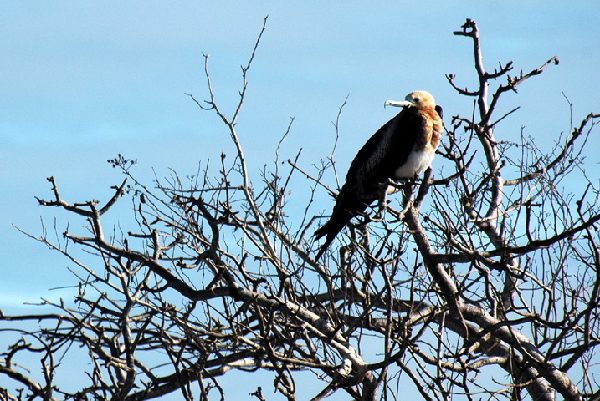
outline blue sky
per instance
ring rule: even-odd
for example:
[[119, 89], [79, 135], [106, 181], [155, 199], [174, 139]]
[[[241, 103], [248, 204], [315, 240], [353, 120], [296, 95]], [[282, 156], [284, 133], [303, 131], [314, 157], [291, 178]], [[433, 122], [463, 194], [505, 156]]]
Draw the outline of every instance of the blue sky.
[[[292, 133], [284, 148], [288, 158], [301, 146], [305, 149], [303, 164], [308, 166], [329, 151], [334, 132], [331, 125], [342, 102], [349, 95], [341, 124], [342, 136], [337, 152], [340, 170], [345, 170], [359, 146], [395, 112], [383, 108], [384, 99], [400, 98], [413, 89], [428, 89], [449, 116], [469, 111], [469, 101], [454, 95], [443, 74], [455, 72], [459, 85], [473, 84], [470, 42], [452, 35], [468, 17], [475, 19], [481, 29], [484, 59], [489, 69], [512, 59], [517, 70], [535, 68], [555, 54], [561, 63], [529, 82], [502, 107], [523, 106], [495, 134], [514, 138], [521, 126], [544, 145], [569, 128], [569, 111], [563, 91], [574, 105], [575, 122], [591, 111], [600, 112], [600, 77], [596, 71], [600, 62], [600, 5], [595, 1], [562, 2], [548, 1], [366, 2], [362, 1], [318, 2], [250, 1], [246, 2], [136, 1], [122, 2], [0, 1], [0, 8], [0, 245], [1, 253], [0, 308], [55, 293], [47, 289], [70, 283], [66, 261], [15, 231], [14, 225], [39, 234], [41, 216], [51, 224], [54, 214], [37, 206], [34, 196], [51, 196], [45, 177], [55, 175], [67, 200], [106, 199], [119, 177], [105, 162], [119, 153], [138, 160], [138, 175], [151, 179], [153, 167], [162, 176], [170, 166], [183, 174], [194, 172], [199, 160], [217, 159], [220, 152], [232, 149], [228, 137], [213, 114], [199, 111], [184, 93], [205, 97], [202, 53], [208, 53], [216, 94], [224, 110], [232, 110], [241, 82], [239, 66], [246, 62], [265, 15], [270, 18], [251, 73], [246, 106], [240, 120], [239, 132], [252, 168], [258, 169], [272, 157], [276, 142], [294, 116]], [[596, 137], [589, 145], [600, 151]]]

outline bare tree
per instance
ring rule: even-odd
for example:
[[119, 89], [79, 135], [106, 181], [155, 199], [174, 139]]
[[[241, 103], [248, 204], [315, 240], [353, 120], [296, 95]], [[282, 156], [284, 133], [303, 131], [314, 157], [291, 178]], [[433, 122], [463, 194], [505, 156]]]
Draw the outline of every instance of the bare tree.
[[[44, 300], [40, 314], [19, 315], [0, 314], [1, 330], [13, 338], [0, 356], [0, 378], [10, 385], [0, 393], [0, 399], [87, 399], [144, 400], [178, 392], [185, 399], [226, 399], [219, 379], [233, 369], [271, 373], [274, 390], [287, 399], [323, 399], [340, 390], [356, 400], [415, 399], [399, 394], [419, 394], [423, 400], [466, 399], [555, 400], [558, 393], [565, 400], [599, 400], [600, 277], [598, 173], [583, 169], [587, 140], [600, 115], [591, 113], [546, 151], [522, 131], [518, 143], [499, 139], [494, 134], [518, 107], [499, 116], [498, 105], [526, 81], [559, 61], [555, 57], [529, 72], [514, 73], [511, 61], [489, 72], [484, 65], [476, 22], [468, 19], [455, 35], [467, 39], [473, 49], [476, 83], [474, 88], [461, 87], [452, 73], [446, 76], [456, 94], [473, 100], [473, 114], [452, 116], [435, 165], [444, 165], [446, 174], [429, 172], [416, 184], [399, 183], [398, 207], [390, 205], [381, 219], [360, 218], [337, 241], [321, 262], [315, 262], [312, 234], [322, 216], [314, 199], [336, 194], [325, 178], [336, 167], [332, 152], [317, 170], [301, 167], [300, 153], [283, 164], [278, 147], [271, 167], [252, 179], [236, 124], [244, 103], [248, 75], [264, 30], [264, 24], [247, 65], [243, 66], [239, 102], [231, 115], [225, 113], [216, 101], [205, 56], [207, 100], [192, 99], [199, 108], [218, 115], [230, 135], [236, 153], [222, 157], [216, 171], [207, 165], [187, 179], [175, 174], [147, 185], [136, 179], [132, 162], [120, 156], [109, 162], [125, 175], [108, 201], [69, 202], [54, 178], [49, 178], [53, 196], [38, 201], [41, 205], [66, 211], [84, 223], [83, 229], [70, 227], [55, 239], [45, 232], [34, 238], [68, 258], [79, 289], [74, 302]], [[104, 223], [115, 206], [130, 200], [132, 217], [131, 230], [107, 229]], [[312, 372], [322, 390], [310, 395], [297, 387], [298, 372]], [[82, 372], [75, 384], [59, 380], [62, 367], [75, 357]], [[263, 382], [250, 396], [263, 401], [271, 398]], [[303, 214], [290, 207], [292, 197], [305, 199]], [[564, 182], [581, 183], [575, 193], [565, 192]], [[293, 120], [279, 143], [291, 132]]]

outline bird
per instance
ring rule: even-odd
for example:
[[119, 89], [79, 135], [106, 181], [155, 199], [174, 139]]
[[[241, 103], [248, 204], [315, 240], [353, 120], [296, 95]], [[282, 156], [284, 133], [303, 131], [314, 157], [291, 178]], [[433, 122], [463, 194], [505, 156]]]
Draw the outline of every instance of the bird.
[[366, 142], [353, 159], [346, 175], [346, 179], [337, 196], [330, 219], [314, 232], [315, 241], [325, 236], [325, 240], [314, 259], [318, 261], [337, 235], [355, 216], [363, 215], [367, 207], [377, 199], [384, 199], [388, 188], [389, 180], [412, 179], [430, 167], [443, 131], [443, 108], [437, 105], [433, 96], [428, 91], [418, 90], [409, 93], [403, 101], [386, 100], [384, 106], [402, 107], [401, 111], [384, 125]]

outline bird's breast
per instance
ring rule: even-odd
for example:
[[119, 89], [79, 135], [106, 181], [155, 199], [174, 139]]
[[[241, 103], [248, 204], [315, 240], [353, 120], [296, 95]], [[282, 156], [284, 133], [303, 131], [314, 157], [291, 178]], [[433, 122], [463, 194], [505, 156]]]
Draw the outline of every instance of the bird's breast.
[[413, 149], [409, 155], [405, 163], [403, 164], [395, 170], [395, 174], [396, 178], [412, 178], [429, 168], [435, 155], [435, 151], [429, 145], [423, 149], [417, 150]]

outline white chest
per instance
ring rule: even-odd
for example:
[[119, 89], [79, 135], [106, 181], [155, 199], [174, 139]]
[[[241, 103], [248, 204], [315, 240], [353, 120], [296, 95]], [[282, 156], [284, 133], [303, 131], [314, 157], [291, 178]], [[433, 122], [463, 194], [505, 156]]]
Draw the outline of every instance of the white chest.
[[426, 147], [425, 149], [418, 151], [413, 150], [409, 155], [407, 161], [395, 171], [395, 176], [398, 178], [412, 178], [421, 173], [425, 171], [431, 164], [435, 154], [435, 152], [430, 149]]

